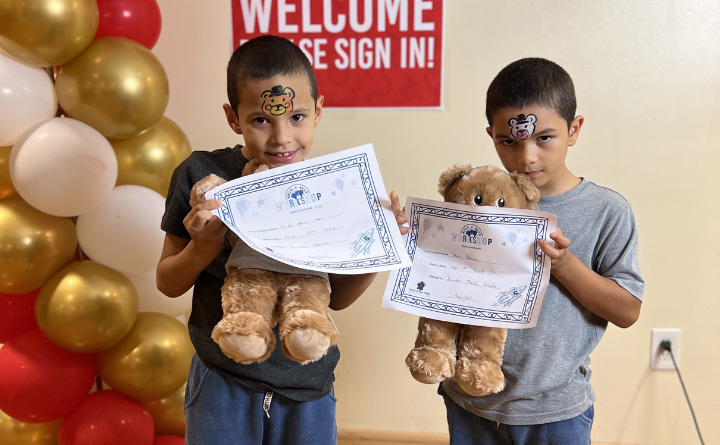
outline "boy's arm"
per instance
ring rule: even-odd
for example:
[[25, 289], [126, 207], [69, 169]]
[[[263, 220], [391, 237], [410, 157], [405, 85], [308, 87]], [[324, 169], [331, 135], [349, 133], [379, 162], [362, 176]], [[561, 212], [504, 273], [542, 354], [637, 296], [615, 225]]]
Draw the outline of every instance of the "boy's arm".
[[558, 228], [556, 233], [549, 235], [555, 242], [555, 248], [543, 240], [539, 241], [540, 247], [551, 259], [551, 273], [582, 305], [595, 314], [612, 323], [622, 328], [630, 327], [636, 322], [640, 315], [641, 302], [615, 282], [596, 273], [566, 249], [570, 246], [570, 240], [562, 235], [562, 231]]
[[221, 203], [216, 199], [199, 204], [192, 209], [184, 219], [183, 223], [191, 237], [191, 240], [166, 233], [162, 252], [156, 274], [156, 287], [167, 296], [174, 298], [182, 295], [192, 287], [200, 274], [224, 248], [225, 242], [225, 235], [228, 229], [219, 218], [214, 215], [209, 211], [220, 207]]
[[[377, 274], [375, 273], [369, 273], [360, 275], [343, 275], [331, 274], [329, 275], [331, 287], [331, 301], [329, 307], [334, 310], [341, 310], [346, 308], [356, 301], [369, 286], [373, 281]], [[399, 198], [396, 192], [392, 191], [389, 196], [391, 201], [391, 208], [395, 216], [400, 231], [403, 235], [408, 233], [409, 229], [403, 226], [408, 220], [400, 206]]]
[[329, 306], [331, 310], [341, 310], [348, 307], [360, 297], [373, 281], [378, 273], [369, 273], [358, 275], [347, 275], [331, 274], [329, 275], [331, 290], [331, 300]]

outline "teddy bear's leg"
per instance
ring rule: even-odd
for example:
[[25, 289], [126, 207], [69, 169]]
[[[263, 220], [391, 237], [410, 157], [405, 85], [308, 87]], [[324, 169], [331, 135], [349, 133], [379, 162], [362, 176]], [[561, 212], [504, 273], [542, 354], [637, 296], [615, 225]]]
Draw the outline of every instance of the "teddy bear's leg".
[[454, 323], [428, 319], [421, 317], [419, 321], [418, 334], [415, 344], [415, 348], [410, 352], [406, 359], [406, 363], [415, 379], [422, 383], [435, 384], [454, 376], [456, 357], [456, 344], [458, 332], [461, 325]]
[[246, 364], [264, 361], [270, 356], [275, 347], [276, 341], [271, 326], [273, 310], [277, 300], [277, 295], [273, 273], [268, 271], [252, 269], [238, 269], [230, 267], [222, 289], [222, 304], [224, 316], [212, 331], [212, 339], [219, 345], [225, 355], [239, 363]]
[[314, 275], [292, 274], [282, 274], [282, 284], [278, 284], [279, 294], [281, 299], [280, 308], [279, 335], [283, 351], [287, 357], [299, 363], [304, 364], [318, 360], [326, 354], [329, 347], [336, 344], [337, 338], [337, 331], [328, 318], [328, 307], [330, 300], [330, 290], [329, 283], [323, 278]]
[[505, 387], [504, 377], [501, 368], [505, 342], [507, 333], [507, 329], [465, 325], [463, 329], [458, 347], [458, 361], [456, 367], [455, 378], [462, 389], [470, 395], [477, 397], [499, 392]]

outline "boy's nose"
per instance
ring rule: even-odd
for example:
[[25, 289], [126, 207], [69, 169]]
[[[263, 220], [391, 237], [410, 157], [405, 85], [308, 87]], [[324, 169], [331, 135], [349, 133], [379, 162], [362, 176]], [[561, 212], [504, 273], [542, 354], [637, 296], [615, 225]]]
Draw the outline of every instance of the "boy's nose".
[[529, 165], [534, 164], [537, 160], [537, 153], [535, 149], [528, 144], [522, 148], [518, 154], [518, 163], [522, 165]]
[[280, 146], [288, 144], [292, 140], [290, 130], [283, 124], [274, 126], [271, 139], [272, 143]]

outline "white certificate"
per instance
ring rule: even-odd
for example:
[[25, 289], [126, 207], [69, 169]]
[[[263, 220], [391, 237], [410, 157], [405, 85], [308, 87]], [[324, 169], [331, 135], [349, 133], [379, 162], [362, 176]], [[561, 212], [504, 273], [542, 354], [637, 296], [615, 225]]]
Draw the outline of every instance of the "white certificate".
[[556, 215], [537, 211], [488, 207], [476, 207], [407, 197], [406, 212], [409, 217], [410, 231], [406, 238], [406, 245], [413, 266], [392, 272], [384, 295], [383, 306], [433, 319], [464, 324], [518, 329], [535, 327], [543, 298], [550, 276], [550, 260], [539, 247], [538, 240], [544, 239], [553, 244], [548, 235], [556, 231]]
[[389, 270], [410, 266], [410, 261], [406, 251], [386, 193], [372, 145], [363, 146], [249, 175], [226, 183], [208, 192], [205, 199], [219, 199], [223, 206], [213, 212], [248, 245], [259, 252], [284, 263], [305, 269], [338, 274], [356, 274]]

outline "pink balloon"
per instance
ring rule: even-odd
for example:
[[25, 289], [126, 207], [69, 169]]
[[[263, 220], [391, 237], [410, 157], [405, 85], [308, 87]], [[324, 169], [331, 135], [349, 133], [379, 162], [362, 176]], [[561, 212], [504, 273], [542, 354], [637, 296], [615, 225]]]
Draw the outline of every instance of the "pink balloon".
[[2, 374], [0, 381], [0, 410], [18, 420], [30, 423], [40, 423], [53, 421], [67, 415], [90, 391], [97, 375], [97, 367], [94, 355], [73, 353], [56, 346], [37, 329], [20, 335], [7, 342], [0, 350], [0, 367]]
[[153, 445], [184, 445], [184, 438], [177, 436], [163, 435], [165, 436], [156, 436], [154, 440]]
[[8, 294], [0, 293], [0, 343], [6, 343], [11, 339], [23, 333], [39, 328], [35, 316], [35, 303], [40, 289], [24, 294]]
[[149, 49], [153, 48], [159, 37], [161, 29], [161, 13], [156, 0], [97, 0], [100, 17], [99, 24], [95, 39], [111, 36], [128, 38], [141, 44]]
[[78, 407], [63, 420], [59, 433], [59, 445], [153, 445], [154, 433], [154, 426], [152, 416], [142, 403], [113, 390], [96, 391], [89, 395], [80, 403]]

